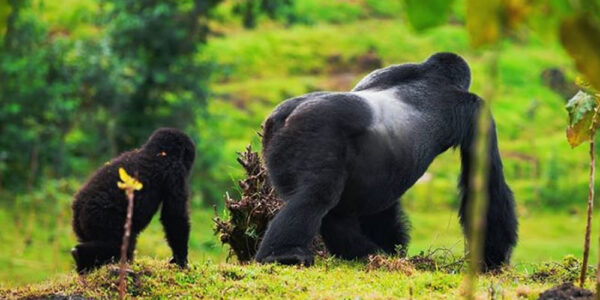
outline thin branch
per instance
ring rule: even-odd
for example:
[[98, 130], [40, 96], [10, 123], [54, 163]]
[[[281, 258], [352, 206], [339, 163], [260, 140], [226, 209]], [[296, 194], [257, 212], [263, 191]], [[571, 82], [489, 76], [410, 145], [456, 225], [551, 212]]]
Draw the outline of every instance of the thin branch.
[[127, 250], [128, 250], [131, 232], [132, 218], [134, 201], [134, 194], [132, 189], [127, 189], [126, 194], [128, 202], [126, 221], [124, 227], [124, 233], [121, 248], [121, 253], [119, 267], [119, 298], [124, 299], [126, 291], [126, 286], [127, 286], [125, 278], [127, 267]]
[[590, 140], [590, 148], [589, 152], [590, 158], [589, 190], [589, 193], [587, 207], [587, 215], [584, 246], [583, 261], [580, 276], [580, 287], [583, 288], [584, 286], [588, 264], [590, 243], [591, 227], [592, 216], [593, 212], [594, 190], [594, 184], [595, 162], [595, 149], [594, 134], [592, 134]]

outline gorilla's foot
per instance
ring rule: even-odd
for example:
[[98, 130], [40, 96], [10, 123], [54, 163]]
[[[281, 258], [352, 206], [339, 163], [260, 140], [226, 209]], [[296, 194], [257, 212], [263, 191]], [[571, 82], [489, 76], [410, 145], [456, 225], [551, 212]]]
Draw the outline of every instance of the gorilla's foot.
[[188, 264], [188, 263], [187, 259], [181, 259], [177, 257], [172, 257], [169, 261], [170, 264], [175, 264], [179, 267], [183, 269], [183, 268], [187, 268]]
[[308, 248], [298, 247], [292, 247], [294, 248], [289, 248], [277, 250], [272, 251], [269, 255], [261, 256], [257, 255], [256, 260], [261, 263], [275, 263], [275, 262], [286, 265], [299, 265], [310, 266], [314, 264], [314, 255]]

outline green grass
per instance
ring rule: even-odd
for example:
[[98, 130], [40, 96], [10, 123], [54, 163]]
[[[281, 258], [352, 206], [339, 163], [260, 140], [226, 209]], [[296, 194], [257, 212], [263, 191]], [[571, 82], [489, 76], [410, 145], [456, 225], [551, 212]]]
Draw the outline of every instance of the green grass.
[[[46, 227], [38, 224], [31, 238], [15, 228], [7, 210], [0, 210], [0, 222], [5, 225], [0, 241], [0, 286], [11, 287], [52, 279], [63, 274], [73, 273], [73, 264], [69, 251], [76, 241], [70, 229], [68, 217], [63, 220], [64, 224], [54, 227]], [[513, 256], [513, 264], [517, 270], [526, 271], [534, 264], [549, 261], [557, 261], [570, 254], [580, 257], [583, 243], [584, 217], [581, 213], [573, 215], [550, 212], [528, 212], [522, 211], [520, 219], [520, 239]], [[409, 255], [416, 255], [422, 251], [426, 253], [441, 248], [450, 250], [456, 255], [461, 255], [463, 250], [463, 239], [455, 210], [449, 210], [426, 212], [408, 210], [413, 229], [411, 233], [412, 239], [409, 249]], [[218, 263], [224, 262], [227, 255], [227, 250], [212, 233], [212, 212], [207, 210], [195, 210], [192, 215], [193, 227], [190, 243], [190, 261], [197, 262], [212, 261]], [[166, 263], [171, 254], [164, 240], [160, 224], [156, 218], [140, 237], [137, 250], [137, 257], [141, 259], [152, 258]], [[591, 261], [593, 265], [596, 261], [596, 248], [592, 246]], [[592, 235], [592, 241], [596, 241], [598, 236]], [[61, 238], [50, 240], [52, 236]]]
[[[395, 298], [440, 299], [457, 298], [463, 295], [463, 274], [444, 271], [420, 271], [420, 265], [403, 264], [398, 268], [389, 270], [385, 268], [368, 268], [364, 262], [347, 262], [334, 259], [318, 259], [314, 267], [292, 267], [276, 265], [263, 265], [251, 264], [242, 266], [228, 263], [218, 263], [208, 260], [195, 262], [186, 270], [181, 270], [164, 262], [150, 259], [137, 260], [132, 269], [137, 275], [129, 280], [128, 292], [132, 297], [172, 298], [279, 299], [376, 299]], [[577, 273], [576, 262], [567, 259], [562, 265], [551, 266], [539, 265], [529, 271], [517, 272], [510, 270], [498, 275], [489, 274], [480, 277], [477, 287], [477, 296], [491, 298], [491, 294], [510, 299], [520, 298], [535, 299], [541, 291], [566, 279], [572, 279]], [[0, 290], [0, 298], [37, 297], [52, 295], [77, 295], [94, 298], [116, 298], [117, 277], [106, 268], [82, 278], [72, 274], [56, 277], [50, 282], [13, 289]]]
[[[522, 211], [520, 216], [519, 241], [513, 255], [512, 263], [518, 269], [526, 269], [530, 264], [551, 261], [557, 261], [568, 255], [581, 256], [583, 247], [583, 234], [585, 227], [585, 218], [583, 213], [575, 214], [570, 214], [550, 212], [530, 212]], [[457, 215], [455, 211], [428, 212], [408, 212], [413, 225], [412, 236], [412, 241], [409, 248], [409, 254], [414, 255], [421, 251], [426, 251], [427, 249], [448, 248], [458, 255], [463, 252], [463, 241]], [[592, 265], [597, 261], [596, 247], [592, 247], [590, 256]], [[597, 241], [597, 227], [594, 223], [592, 241]]]

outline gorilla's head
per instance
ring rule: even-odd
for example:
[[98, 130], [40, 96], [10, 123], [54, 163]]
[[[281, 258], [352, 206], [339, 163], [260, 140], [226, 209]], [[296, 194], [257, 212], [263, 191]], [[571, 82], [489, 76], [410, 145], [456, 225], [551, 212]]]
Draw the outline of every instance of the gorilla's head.
[[189, 172], [195, 159], [195, 146], [191, 139], [184, 133], [177, 129], [171, 128], [160, 128], [153, 133], [145, 144], [142, 149], [151, 153], [156, 153], [157, 156], [164, 156], [173, 160], [181, 161], [188, 172]]
[[435, 54], [428, 58], [424, 65], [432, 71], [441, 76], [447, 79], [452, 83], [466, 90], [470, 88], [471, 76], [470, 69], [467, 63], [463, 58], [456, 54], [448, 52], [441, 52]]

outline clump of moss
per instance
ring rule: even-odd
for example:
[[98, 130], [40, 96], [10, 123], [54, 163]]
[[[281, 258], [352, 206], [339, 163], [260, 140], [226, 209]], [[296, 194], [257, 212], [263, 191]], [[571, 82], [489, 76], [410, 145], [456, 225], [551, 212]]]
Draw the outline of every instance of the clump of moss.
[[[265, 233], [268, 223], [276, 214], [284, 203], [277, 196], [268, 179], [267, 171], [263, 165], [259, 154], [254, 152], [249, 145], [244, 152], [238, 153], [237, 162], [245, 169], [246, 177], [238, 182], [241, 192], [240, 199], [235, 199], [226, 194], [225, 201], [226, 212], [223, 218], [216, 216], [213, 220], [216, 226], [215, 231], [222, 243], [230, 245], [230, 256], [234, 256], [242, 263], [249, 262], [255, 255], [261, 240]], [[313, 250], [317, 255], [325, 256], [327, 252], [322, 241], [318, 236], [313, 242]]]
[[[530, 277], [533, 281], [544, 282], [548, 281], [563, 282], [571, 282], [577, 279], [581, 271], [582, 264], [576, 257], [569, 255], [563, 258], [562, 262], [555, 262], [545, 263], [540, 266]], [[595, 274], [595, 270], [589, 266], [588, 274]]]

